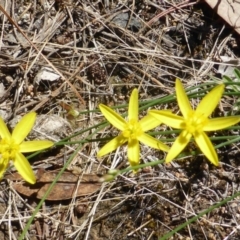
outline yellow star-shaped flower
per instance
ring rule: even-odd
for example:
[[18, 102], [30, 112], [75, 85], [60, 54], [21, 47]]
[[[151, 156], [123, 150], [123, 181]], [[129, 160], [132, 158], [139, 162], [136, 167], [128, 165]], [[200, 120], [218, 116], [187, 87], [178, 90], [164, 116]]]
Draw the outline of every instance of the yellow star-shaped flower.
[[12, 160], [15, 167], [23, 178], [28, 182], [32, 184], [36, 183], [36, 178], [28, 161], [22, 153], [32, 152], [44, 149], [53, 146], [53, 142], [49, 141], [24, 141], [24, 140], [31, 130], [34, 124], [36, 117], [36, 112], [30, 112], [24, 116], [16, 126], [13, 131], [12, 136], [2, 118], [0, 118], [0, 138], [1, 136], [0, 143], [0, 179], [8, 166], [10, 160]]
[[182, 129], [182, 131], [175, 141], [170, 149], [166, 158], [166, 162], [172, 161], [186, 146], [189, 142], [192, 136], [193, 136], [199, 148], [212, 163], [217, 166], [219, 162], [217, 154], [210, 140], [205, 132], [218, 130], [226, 128], [235, 124], [240, 121], [240, 117], [238, 116], [223, 117], [210, 119], [209, 117], [214, 110], [218, 104], [222, 96], [224, 89], [224, 84], [221, 84], [212, 89], [202, 100], [194, 112], [191, 106], [189, 100], [185, 92], [182, 84], [178, 78], [176, 81], [176, 94], [179, 107], [183, 116], [179, 116], [167, 111], [150, 110], [149, 114], [165, 124], [177, 129]]
[[127, 121], [123, 118], [117, 113], [110, 108], [102, 104], [99, 105], [100, 110], [107, 120], [115, 127], [121, 131], [120, 135], [119, 135], [113, 139], [101, 148], [97, 155], [100, 157], [107, 154], [112, 151], [116, 150], [120, 146], [127, 142], [128, 142], [128, 159], [131, 166], [139, 165], [139, 158], [140, 152], [139, 141], [151, 147], [156, 149], [160, 149], [164, 151], [168, 151], [169, 147], [164, 144], [160, 141], [156, 139], [145, 133], [145, 132], [154, 128], [160, 124], [160, 121], [155, 118], [155, 117], [148, 115], [143, 118], [139, 121], [138, 119], [139, 111], [138, 94], [138, 90], [134, 89], [131, 95], [129, 104], [128, 113], [128, 119]]

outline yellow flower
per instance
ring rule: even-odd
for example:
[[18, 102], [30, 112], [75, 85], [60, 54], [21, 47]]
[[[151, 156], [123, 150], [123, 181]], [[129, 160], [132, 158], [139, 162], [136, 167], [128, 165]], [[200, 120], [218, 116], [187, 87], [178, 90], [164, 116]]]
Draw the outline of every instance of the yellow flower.
[[179, 107], [183, 116], [179, 116], [174, 114], [170, 112], [154, 110], [150, 110], [149, 114], [155, 117], [160, 121], [169, 126], [178, 129], [182, 129], [182, 131], [173, 144], [167, 155], [166, 160], [167, 163], [173, 160], [186, 146], [189, 142], [192, 136], [193, 136], [199, 148], [212, 163], [217, 166], [219, 163], [217, 154], [210, 140], [205, 132], [218, 130], [226, 128], [235, 124], [239, 122], [240, 118], [236, 116], [226, 117], [222, 117], [210, 119], [209, 117], [214, 110], [218, 104], [220, 100], [224, 90], [224, 84], [221, 84], [212, 89], [202, 100], [198, 106], [195, 111], [191, 107], [189, 100], [185, 92], [182, 84], [178, 78], [176, 81], [176, 94]]
[[121, 131], [121, 134], [116, 137], [109, 142], [101, 148], [97, 155], [100, 157], [107, 154], [112, 151], [113, 151], [128, 141], [128, 159], [131, 166], [139, 165], [139, 157], [140, 153], [139, 141], [153, 148], [160, 149], [164, 151], [168, 151], [169, 147], [164, 144], [160, 141], [156, 139], [145, 133], [147, 131], [154, 128], [161, 123], [155, 118], [149, 115], [146, 116], [139, 121], [138, 118], [139, 111], [138, 107], [138, 90], [134, 89], [131, 95], [129, 104], [128, 115], [128, 122], [110, 108], [102, 104], [99, 105], [100, 110], [107, 120], [115, 127]]
[[36, 117], [36, 112], [30, 112], [24, 116], [16, 126], [13, 131], [12, 136], [2, 118], [0, 118], [0, 138], [1, 136], [0, 143], [0, 179], [8, 166], [10, 160], [12, 160], [15, 167], [23, 178], [28, 182], [32, 184], [36, 183], [36, 178], [28, 161], [22, 153], [32, 152], [44, 149], [53, 146], [53, 142], [49, 141], [24, 141], [24, 140], [31, 130], [34, 124]]

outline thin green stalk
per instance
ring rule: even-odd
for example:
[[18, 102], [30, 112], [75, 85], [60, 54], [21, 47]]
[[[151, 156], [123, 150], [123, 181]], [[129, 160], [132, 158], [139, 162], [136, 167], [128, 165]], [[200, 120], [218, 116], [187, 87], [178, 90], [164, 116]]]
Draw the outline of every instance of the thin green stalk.
[[23, 231], [18, 239], [19, 240], [23, 240], [25, 237], [30, 226], [36, 215], [39, 211], [43, 203], [48, 196], [49, 194], [52, 190], [54, 186], [62, 174], [64, 172], [71, 162], [75, 157], [78, 153], [79, 149], [80, 150], [82, 146], [81, 144], [71, 156], [68, 160], [67, 162], [60, 171], [57, 175], [55, 179], [54, 179], [52, 183], [47, 190], [43, 197], [40, 201], [33, 213], [31, 217], [28, 221], [26, 225], [23, 230]]
[[159, 238], [159, 240], [166, 240], [173, 236], [173, 235], [181, 230], [192, 223], [196, 221], [200, 218], [206, 214], [207, 214], [217, 208], [223, 205], [237, 197], [240, 196], [240, 191], [231, 196], [226, 198], [220, 202], [199, 213], [198, 215], [191, 218], [186, 222], [177, 227], [170, 232]]

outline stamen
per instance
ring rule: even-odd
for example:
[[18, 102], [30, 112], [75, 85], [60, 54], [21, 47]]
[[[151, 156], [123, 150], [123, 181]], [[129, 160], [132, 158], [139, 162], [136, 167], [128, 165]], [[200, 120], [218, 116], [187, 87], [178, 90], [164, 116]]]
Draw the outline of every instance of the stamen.
[[15, 143], [16, 142], [12, 139], [1, 139], [0, 142], [0, 153], [3, 159], [8, 160], [8, 161], [14, 159], [15, 159], [16, 152], [20, 151], [19, 150], [19, 145]]
[[122, 133], [125, 138], [132, 139], [137, 139], [143, 132], [140, 124], [135, 120], [131, 119], [127, 124], [125, 129], [123, 131], [123, 133]]
[[204, 114], [193, 112], [191, 112], [188, 117], [185, 121], [184, 126], [183, 126], [188, 132], [192, 134], [196, 134], [202, 131], [203, 127], [207, 124], [208, 120], [208, 119]]

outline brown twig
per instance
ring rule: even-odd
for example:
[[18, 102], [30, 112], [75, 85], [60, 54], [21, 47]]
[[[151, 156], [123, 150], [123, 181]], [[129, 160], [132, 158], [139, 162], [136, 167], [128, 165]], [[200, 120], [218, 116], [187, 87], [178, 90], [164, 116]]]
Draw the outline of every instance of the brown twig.
[[85, 105], [85, 101], [84, 100], [81, 96], [77, 91], [76, 89], [67, 78], [65, 78], [49, 60], [42, 54], [39, 50], [30, 40], [27, 36], [16, 23], [11, 17], [0, 4], [0, 9], [8, 19], [17, 29], [24, 37], [28, 42], [41, 56], [52, 68], [54, 70], [60, 75], [62, 79], [64, 79], [71, 88], [76, 95], [83, 104]]

